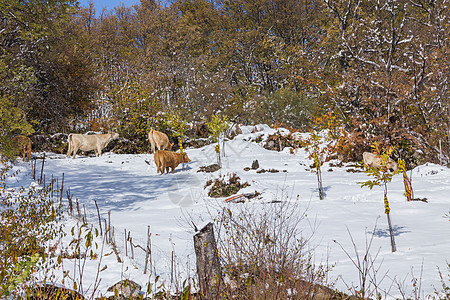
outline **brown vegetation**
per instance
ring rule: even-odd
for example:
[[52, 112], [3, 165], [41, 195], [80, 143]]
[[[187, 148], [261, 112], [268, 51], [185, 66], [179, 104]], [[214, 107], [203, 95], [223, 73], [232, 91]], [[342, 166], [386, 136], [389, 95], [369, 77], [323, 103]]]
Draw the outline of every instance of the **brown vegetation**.
[[209, 196], [214, 198], [223, 197], [227, 197], [237, 193], [240, 189], [251, 185], [247, 182], [243, 183], [240, 182], [240, 178], [234, 173], [229, 176], [228, 182], [225, 181], [225, 178], [221, 177], [214, 180], [215, 181], [211, 180], [207, 182], [205, 187], [211, 185], [210, 191], [208, 193]]
[[[1, 104], [14, 116], [3, 135], [20, 128], [27, 134], [35, 130], [41, 134], [72, 131], [82, 123], [86, 130], [108, 130], [112, 127], [117, 128], [123, 138], [144, 140], [150, 127], [165, 130], [162, 120], [177, 110], [200, 136], [207, 135], [203, 121], [218, 113], [228, 117], [231, 121], [244, 124], [261, 122], [308, 131], [313, 125], [311, 119], [331, 112], [348, 134], [340, 151], [345, 160], [359, 160], [373, 142], [394, 146], [397, 150], [396, 156], [404, 159], [419, 152], [430, 160], [449, 156], [449, 125], [448, 68], [448, 34], [445, 29], [446, 3], [441, 1], [413, 5], [404, 0], [375, 2], [367, 0], [345, 4], [334, 1], [262, 1], [250, 2], [236, 0], [225, 2], [176, 0], [165, 6], [153, 1], [140, 2], [132, 8], [123, 6], [98, 14], [92, 5], [72, 10], [63, 10], [56, 4], [50, 5], [46, 13], [35, 19], [39, 7], [31, 4], [22, 20], [13, 19], [14, 13], [2, 14], [7, 25], [2, 32], [0, 47], [7, 55], [0, 58], [0, 73], [5, 84], [0, 89]], [[17, 0], [7, 0], [18, 4], [17, 11], [24, 11]], [[3, 115], [0, 122], [9, 122]]]

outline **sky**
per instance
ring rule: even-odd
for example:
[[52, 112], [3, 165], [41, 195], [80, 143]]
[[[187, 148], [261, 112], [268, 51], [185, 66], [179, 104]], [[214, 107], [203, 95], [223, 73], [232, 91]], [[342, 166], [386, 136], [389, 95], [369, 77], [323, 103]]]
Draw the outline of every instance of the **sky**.
[[[83, 262], [84, 274], [82, 278], [85, 296], [90, 297], [92, 290], [86, 289], [94, 284], [99, 268], [108, 270], [99, 274], [101, 279], [96, 293], [105, 293], [108, 287], [125, 278], [135, 281], [143, 286], [160, 276], [160, 281], [170, 282], [173, 265], [180, 280], [195, 276], [195, 255], [193, 247], [194, 224], [200, 229], [226, 209], [234, 216], [239, 216], [239, 210], [249, 209], [256, 214], [260, 211], [280, 209], [288, 202], [303, 219], [297, 225], [303, 237], [309, 238], [307, 247], [313, 251], [315, 263], [333, 267], [328, 274], [329, 284], [335, 282], [335, 287], [342, 291], [359, 286], [359, 273], [354, 265], [358, 258], [369, 257], [382, 299], [403, 298], [397, 286], [401, 286], [407, 296], [413, 295], [415, 288], [419, 287], [421, 296], [433, 295], [435, 290], [442, 288], [437, 268], [447, 277], [447, 263], [450, 259], [450, 231], [449, 220], [450, 168], [433, 164], [424, 164], [407, 173], [411, 177], [415, 198], [428, 198], [427, 202], [405, 200], [402, 175], [395, 175], [388, 187], [390, 212], [397, 251], [392, 252], [383, 199], [383, 187], [362, 188], [360, 183], [369, 179], [365, 173], [357, 170], [354, 164], [337, 165], [338, 161], [325, 162], [321, 169], [326, 199], [319, 200], [316, 174], [309, 169], [312, 162], [304, 148], [291, 151], [287, 148], [280, 152], [267, 150], [262, 147], [269, 135], [279, 131], [286, 136], [290, 131], [283, 129], [273, 129], [266, 125], [240, 126], [243, 133], [225, 143], [225, 155], [222, 159], [222, 169], [212, 173], [197, 172], [201, 166], [206, 166], [216, 162], [215, 144], [197, 148], [186, 148], [190, 161], [183, 172], [181, 165], [177, 167], [174, 174], [158, 175], [152, 154], [116, 154], [105, 151], [101, 157], [79, 153], [74, 160], [62, 154], [46, 153], [44, 178], [57, 178], [70, 193], [79, 202], [92, 226], [98, 227], [97, 203], [103, 224], [107, 217], [114, 228], [116, 244], [124, 263], [119, 264], [110, 247], [94, 249], [100, 258]], [[260, 196], [244, 203], [225, 202], [223, 198], [215, 199], [208, 197], [207, 181], [237, 173], [242, 184], [247, 181], [250, 185], [238, 193], [261, 192]], [[31, 164], [20, 160], [11, 172], [16, 175], [7, 179], [8, 187], [32, 186]], [[124, 241], [124, 233], [132, 237], [133, 243], [145, 248], [151, 228], [151, 274], [144, 275], [146, 255], [139, 247], [131, 254]], [[78, 278], [75, 273], [81, 262], [65, 257], [63, 270], [55, 270], [56, 281], [61, 282], [64, 269], [70, 271], [70, 278]], [[75, 220], [65, 216], [67, 236], [61, 241], [65, 248], [71, 241], [71, 229], [77, 226]], [[261, 170], [279, 170], [275, 173], [245, 170], [257, 158]], [[308, 138], [308, 133], [294, 133], [295, 138]], [[224, 232], [216, 222], [215, 233]], [[95, 241], [102, 246], [102, 239], [100, 235]], [[261, 135], [262, 143], [252, 142]], [[414, 278], [419, 280], [419, 285], [412, 286]], [[41, 169], [41, 160], [37, 160], [37, 169]], [[366, 289], [374, 291], [374, 285], [368, 285]], [[372, 237], [373, 241], [369, 248], [366, 243]], [[41, 152], [32, 156], [42, 156]], [[63, 199], [65, 208], [67, 200]]]
[[80, 6], [88, 6], [89, 2], [93, 2], [97, 14], [99, 14], [105, 7], [108, 11], [122, 4], [128, 7], [138, 3], [141, 1], [137, 0], [79, 0]]

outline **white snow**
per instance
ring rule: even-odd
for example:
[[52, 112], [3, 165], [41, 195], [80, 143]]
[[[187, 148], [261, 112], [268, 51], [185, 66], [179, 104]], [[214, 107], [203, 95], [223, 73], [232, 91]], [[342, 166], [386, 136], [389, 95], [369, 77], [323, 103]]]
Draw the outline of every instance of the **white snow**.
[[[428, 198], [428, 203], [405, 200], [402, 176], [397, 174], [388, 186], [388, 192], [397, 251], [392, 253], [383, 200], [383, 191], [381, 187], [363, 188], [357, 183], [369, 179], [365, 173], [346, 172], [354, 166], [330, 167], [329, 163], [324, 163], [322, 176], [326, 197], [320, 201], [318, 196], [316, 175], [308, 169], [312, 162], [302, 148], [291, 154], [288, 148], [281, 152], [270, 151], [250, 140], [261, 134], [267, 135], [277, 131], [265, 125], [243, 126], [243, 134], [226, 143], [226, 157], [222, 158], [223, 168], [215, 173], [197, 173], [198, 167], [216, 163], [215, 145], [209, 145], [202, 148], [186, 150], [191, 160], [183, 172], [180, 165], [174, 174], [158, 175], [151, 154], [125, 155], [106, 153], [101, 157], [78, 156], [74, 159], [46, 152], [44, 172], [47, 181], [51, 176], [61, 178], [64, 172], [64, 187], [70, 188], [70, 192], [86, 209], [89, 221], [98, 228], [98, 220], [94, 200], [98, 203], [102, 219], [106, 219], [109, 211], [121, 257], [125, 263], [118, 263], [114, 254], [102, 257], [100, 269], [106, 265], [107, 269], [101, 272], [98, 292], [105, 294], [108, 287], [122, 279], [128, 278], [144, 286], [149, 280], [149, 274], [143, 275], [145, 255], [141, 249], [135, 249], [135, 260], [125, 257], [124, 230], [131, 233], [134, 243], [145, 247], [147, 240], [147, 227], [151, 230], [152, 265], [151, 280], [157, 276], [170, 288], [172, 258], [174, 254], [176, 276], [183, 278], [195, 276], [195, 256], [193, 248], [193, 231], [191, 219], [199, 228], [213, 219], [211, 210], [219, 204], [231, 208], [240, 204], [209, 198], [204, 187], [207, 180], [235, 172], [241, 178], [241, 182], [249, 182], [250, 186], [239, 192], [243, 193], [257, 191], [262, 193], [262, 199], [251, 201], [256, 205], [279, 205], [270, 203], [273, 199], [298, 202], [308, 212], [303, 231], [307, 234], [312, 230], [310, 224], [317, 224], [309, 247], [314, 248], [315, 264], [326, 263], [334, 266], [328, 277], [330, 283], [335, 282], [338, 289], [347, 293], [347, 286], [359, 286], [358, 271], [341, 247], [355, 258], [352, 242], [353, 237], [360, 256], [364, 254], [366, 242], [376, 226], [375, 236], [370, 252], [373, 258], [379, 252], [375, 264], [378, 270], [380, 289], [385, 300], [401, 296], [394, 280], [404, 287], [410, 296], [413, 292], [412, 276], [420, 279], [422, 295], [434, 295], [435, 289], [442, 290], [438, 267], [446, 279], [448, 275], [447, 263], [450, 257], [450, 225], [448, 216], [450, 209], [450, 169], [434, 164], [426, 164], [415, 168], [411, 174], [415, 198]], [[83, 288], [86, 295], [92, 291], [99, 265], [99, 259], [86, 261], [83, 275]], [[8, 179], [8, 186], [29, 186], [31, 182], [31, 165], [20, 161], [16, 167], [21, 171], [18, 176]], [[257, 174], [255, 170], [243, 171], [244, 167], [249, 167], [256, 158], [259, 162], [260, 168], [281, 170], [279, 173], [265, 173]], [[73, 276], [77, 272], [73, 261], [64, 259], [64, 268]], [[65, 223], [67, 233], [76, 224], [75, 220], [67, 217]], [[111, 253], [111, 248], [106, 244], [103, 254]], [[57, 278], [61, 279], [62, 270], [55, 270]], [[40, 172], [40, 160], [38, 160], [36, 173]], [[64, 241], [70, 241], [70, 234]]]

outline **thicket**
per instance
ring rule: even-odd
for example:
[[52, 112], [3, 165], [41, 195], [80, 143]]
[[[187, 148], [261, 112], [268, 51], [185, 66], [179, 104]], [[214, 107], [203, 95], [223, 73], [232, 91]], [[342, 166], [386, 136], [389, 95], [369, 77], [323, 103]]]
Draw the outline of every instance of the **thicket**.
[[2, 138], [19, 133], [30, 134], [34, 131], [51, 133], [58, 132], [117, 129], [126, 139], [141, 141], [138, 146], [143, 147], [147, 129], [162, 126], [161, 112], [179, 111], [187, 122], [199, 122], [219, 113], [238, 123], [277, 123], [304, 130], [311, 128], [311, 117], [333, 113], [347, 133], [342, 143], [347, 149], [342, 154], [345, 159], [360, 159], [351, 154], [368, 150], [373, 142], [396, 147], [398, 156], [405, 159], [420, 150], [428, 160], [436, 159], [439, 152], [449, 158], [449, 112], [448, 77], [449, 71], [448, 4], [445, 0], [433, 1], [386, 0], [381, 1], [281, 0], [233, 1], [211, 0], [177, 0], [162, 4], [153, 0], [142, 0], [132, 7], [120, 6], [97, 13], [91, 3], [88, 7], [80, 7], [72, 0], [61, 0], [42, 3], [7, 0], [0, 3], [0, 71], [2, 82], [0, 89], [0, 120]]
[[314, 264], [312, 252], [308, 249], [309, 237], [302, 232], [300, 224], [305, 222], [306, 212], [293, 202], [285, 201], [279, 203], [258, 207], [251, 204], [242, 204], [237, 207], [224, 208], [216, 215], [216, 219], [219, 254], [221, 259], [223, 282], [219, 287], [222, 299], [257, 299], [308, 299], [313, 298], [328, 299], [334, 297], [341, 300], [341, 295], [323, 286], [326, 282], [326, 274], [330, 270], [330, 266]]
[[51, 194], [50, 186], [45, 188], [33, 183], [28, 189], [22, 188], [14, 189], [7, 186], [6, 181], [7, 177], [14, 177], [18, 173], [11, 173], [10, 165], [2, 159], [0, 174], [0, 271], [0, 297], [12, 294], [19, 295], [32, 285], [33, 274], [42, 270], [47, 270], [55, 266], [56, 262], [53, 258], [57, 256], [49, 247], [49, 242], [61, 234], [61, 226], [57, 222], [61, 216], [58, 206], [54, 204]]

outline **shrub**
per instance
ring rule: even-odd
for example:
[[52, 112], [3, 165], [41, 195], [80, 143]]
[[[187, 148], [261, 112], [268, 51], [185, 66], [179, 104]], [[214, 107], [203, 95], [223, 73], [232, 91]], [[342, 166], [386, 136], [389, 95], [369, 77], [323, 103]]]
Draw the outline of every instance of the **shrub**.
[[248, 182], [241, 184], [240, 179], [234, 172], [228, 180], [228, 184], [223, 177], [219, 178], [214, 181], [209, 181], [206, 186], [212, 185], [208, 194], [211, 197], [216, 198], [223, 197], [227, 197], [237, 193], [240, 189], [249, 186]]
[[307, 129], [311, 124], [311, 117], [316, 114], [317, 106], [315, 105], [316, 101], [305, 93], [296, 92], [287, 88], [283, 88], [269, 95], [261, 100], [261, 104], [256, 113], [259, 117], [259, 122], [271, 124], [278, 122], [285, 123], [285, 124], [296, 128]]
[[285, 147], [290, 147], [293, 149], [297, 149], [302, 147], [303, 143], [299, 140], [291, 133], [284, 135], [277, 131], [277, 132], [273, 134], [268, 136], [264, 145], [264, 148], [270, 150], [282, 151]]
[[319, 288], [319, 284], [324, 283], [328, 268], [324, 266], [315, 266], [312, 261], [312, 253], [307, 250], [308, 237], [303, 236], [299, 224], [304, 220], [306, 212], [301, 210], [297, 203], [286, 201], [280, 201], [276, 203], [269, 204], [253, 203], [241, 204], [221, 211], [216, 219], [217, 226], [219, 227], [218, 234], [219, 255], [223, 264], [224, 276], [224, 285], [222, 289], [223, 299], [285, 299], [309, 299]]
[[4, 296], [16, 292], [26, 286], [32, 274], [46, 267], [45, 264], [50, 263], [47, 259], [48, 253], [45, 248], [46, 243], [56, 237], [61, 231], [60, 225], [56, 222], [61, 216], [59, 209], [55, 206], [50, 195], [50, 187], [45, 188], [32, 184], [29, 189], [21, 188], [16, 190], [8, 188], [5, 182], [6, 176], [15, 176], [9, 174], [11, 167], [4, 162], [1, 162], [2, 168], [0, 175], [1, 196], [0, 201], [0, 295]]

